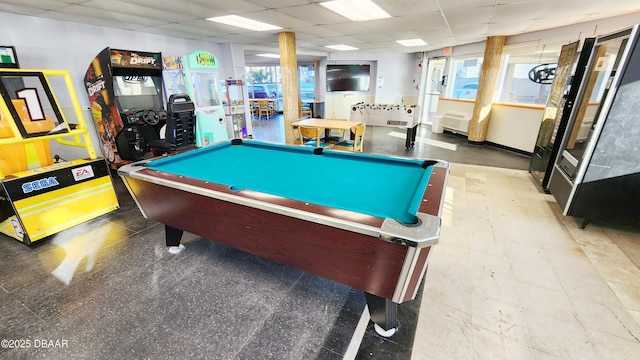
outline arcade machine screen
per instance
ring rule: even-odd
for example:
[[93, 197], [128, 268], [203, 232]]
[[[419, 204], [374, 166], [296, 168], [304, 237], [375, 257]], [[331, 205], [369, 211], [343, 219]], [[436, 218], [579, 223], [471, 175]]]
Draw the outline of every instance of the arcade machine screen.
[[114, 86], [114, 91], [120, 112], [128, 112], [134, 110], [153, 109], [155, 110], [163, 108], [162, 98], [161, 96], [162, 80], [160, 77], [148, 76], [124, 75], [122, 76], [113, 76]]
[[19, 68], [18, 60], [15, 52], [15, 48], [12, 46], [0, 46], [0, 68]]

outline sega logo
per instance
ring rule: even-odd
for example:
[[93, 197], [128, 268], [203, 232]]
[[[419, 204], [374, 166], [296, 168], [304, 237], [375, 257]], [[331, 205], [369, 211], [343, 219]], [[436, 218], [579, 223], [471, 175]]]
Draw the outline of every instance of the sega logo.
[[55, 177], [50, 177], [41, 179], [26, 183], [22, 184], [22, 189], [25, 194], [30, 192], [44, 189], [56, 186], [60, 185], [59, 184]]

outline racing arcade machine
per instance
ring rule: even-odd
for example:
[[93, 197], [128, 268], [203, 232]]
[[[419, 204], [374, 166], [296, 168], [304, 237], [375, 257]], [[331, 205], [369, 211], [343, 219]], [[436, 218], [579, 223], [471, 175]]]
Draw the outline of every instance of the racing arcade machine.
[[[190, 107], [188, 96], [175, 96], [182, 103], [174, 108], [180, 108], [179, 114], [167, 114], [163, 107], [162, 57], [160, 53], [154, 53], [106, 48], [94, 58], [85, 75], [85, 84], [91, 107], [92, 114], [102, 145], [102, 149], [108, 161], [116, 168], [131, 161], [137, 161], [150, 156], [157, 151], [173, 151], [188, 148], [195, 143], [194, 135], [195, 129], [195, 116], [184, 116], [184, 111], [188, 112]], [[164, 125], [169, 125], [167, 132], [171, 136], [164, 138]]]

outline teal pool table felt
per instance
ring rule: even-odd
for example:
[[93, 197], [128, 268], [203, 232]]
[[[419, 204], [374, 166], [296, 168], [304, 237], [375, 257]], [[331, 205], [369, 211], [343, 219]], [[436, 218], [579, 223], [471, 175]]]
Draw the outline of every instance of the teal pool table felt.
[[151, 161], [146, 165], [152, 169], [228, 186], [235, 190], [250, 190], [335, 208], [357, 212], [382, 218], [391, 218], [403, 223], [410, 224], [414, 222], [435, 161], [426, 164], [424, 160], [328, 150], [316, 155], [312, 147], [296, 146], [248, 141], [243, 141], [240, 145], [224, 142], [207, 147]]

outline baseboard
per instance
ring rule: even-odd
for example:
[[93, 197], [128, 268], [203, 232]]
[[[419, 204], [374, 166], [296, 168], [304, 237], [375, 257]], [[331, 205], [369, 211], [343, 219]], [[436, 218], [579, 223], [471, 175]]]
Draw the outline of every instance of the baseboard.
[[445, 129], [446, 133], [467, 139], [467, 142], [471, 145], [481, 146], [486, 145], [498, 148], [515, 153], [521, 155], [529, 157], [533, 156], [533, 152], [529, 152], [499, 144], [487, 141], [482, 141], [480, 142], [468, 140], [468, 135], [459, 133], [456, 133]]

